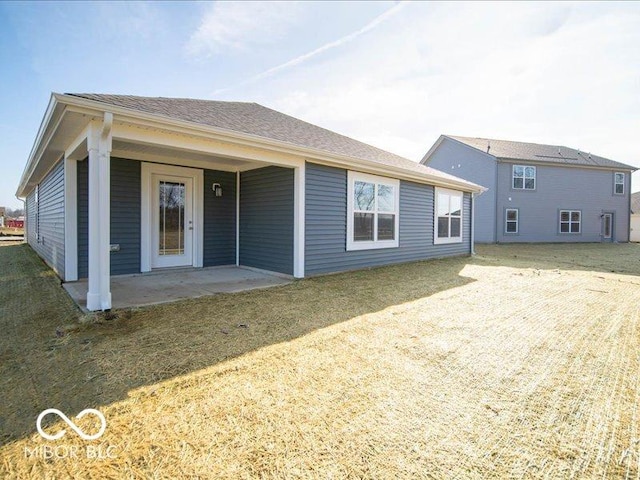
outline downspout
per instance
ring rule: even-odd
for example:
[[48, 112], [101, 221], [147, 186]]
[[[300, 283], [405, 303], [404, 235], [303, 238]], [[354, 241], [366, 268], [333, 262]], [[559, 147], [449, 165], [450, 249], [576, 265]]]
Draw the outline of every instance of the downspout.
[[476, 193], [471, 193], [471, 233], [470, 237], [471, 245], [471, 255], [476, 255], [475, 248], [475, 199]]
[[240, 203], [240, 172], [239, 169], [236, 173], [236, 262], [236, 266], [240, 266]]
[[22, 199], [16, 195], [15, 196], [15, 197], [18, 201], [22, 203], [23, 207], [22, 206], [24, 222], [23, 223], [23, 241], [27, 243], [27, 217], [26, 202], [26, 198]]

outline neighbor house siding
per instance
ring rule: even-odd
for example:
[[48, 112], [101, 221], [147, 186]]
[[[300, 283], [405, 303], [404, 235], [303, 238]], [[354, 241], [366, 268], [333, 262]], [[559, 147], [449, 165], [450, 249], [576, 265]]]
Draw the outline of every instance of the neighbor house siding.
[[381, 265], [456, 255], [470, 254], [470, 218], [471, 199], [469, 194], [464, 194], [463, 227], [463, 243], [434, 245], [434, 186], [404, 181], [400, 181], [399, 230], [399, 247], [395, 248], [353, 251], [346, 251], [347, 193], [347, 171], [343, 169], [306, 163], [306, 184], [305, 275], [311, 275], [349, 270]]
[[496, 243], [496, 185], [497, 163], [495, 158], [452, 139], [444, 138], [443, 140], [430, 157], [426, 165], [475, 183], [488, 189], [476, 198], [475, 203], [476, 210], [475, 225], [475, 243]]
[[240, 261], [242, 265], [293, 275], [294, 173], [293, 169], [271, 166], [241, 173], [240, 182]]
[[[124, 159], [112, 158], [110, 173], [110, 243], [119, 245], [121, 250], [110, 253], [110, 260], [111, 275], [140, 273], [140, 258], [141, 198], [141, 175], [140, 162]], [[79, 278], [86, 278], [88, 274], [88, 160], [78, 162], [77, 174], [78, 214], [78, 272]]]
[[27, 240], [31, 246], [60, 277], [64, 279], [65, 256], [64, 225], [64, 167], [61, 160], [45, 177], [39, 184], [38, 191], [38, 205], [36, 206], [34, 189], [27, 197]]
[[[204, 170], [204, 240], [203, 263], [204, 267], [223, 265], [231, 265], [236, 263], [236, 173], [210, 170]], [[220, 183], [223, 193], [221, 197], [216, 197], [212, 188], [213, 183]]]
[[[497, 209], [500, 220], [498, 227], [498, 242], [600, 242], [602, 238], [601, 214], [606, 213], [614, 213], [613, 241], [627, 242], [629, 238], [629, 188], [630, 174], [626, 173], [625, 195], [613, 195], [613, 171], [583, 168], [572, 168], [542, 165], [536, 165], [536, 190], [516, 190], [512, 188], [512, 171], [514, 163], [501, 162], [498, 166], [498, 184]], [[559, 234], [559, 210], [581, 210], [581, 234]], [[517, 208], [519, 212], [519, 231], [517, 235], [504, 234], [504, 211], [508, 208]], [[518, 162], [517, 165], [528, 165], [528, 162]]]

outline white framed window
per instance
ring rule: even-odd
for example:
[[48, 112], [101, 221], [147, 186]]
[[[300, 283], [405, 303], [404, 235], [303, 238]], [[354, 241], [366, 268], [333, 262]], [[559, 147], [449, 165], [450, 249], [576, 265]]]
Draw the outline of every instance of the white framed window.
[[359, 250], [383, 248], [393, 248], [399, 246], [399, 192], [400, 184], [399, 180], [356, 172], [348, 171], [347, 199], [347, 250]]
[[559, 232], [562, 234], [577, 234], [581, 233], [581, 211], [577, 210], [560, 210], [560, 221]]
[[536, 186], [536, 166], [530, 166], [514, 165], [512, 173], [512, 188], [515, 189], [531, 190], [535, 190]]
[[505, 214], [505, 234], [517, 234], [519, 230], [519, 209], [506, 209]]
[[437, 188], [436, 187], [435, 192], [434, 244], [457, 243], [462, 243], [462, 223], [463, 193], [459, 191]]
[[614, 194], [619, 195], [623, 195], [625, 192], [625, 173], [623, 172], [618, 172], [614, 173]]

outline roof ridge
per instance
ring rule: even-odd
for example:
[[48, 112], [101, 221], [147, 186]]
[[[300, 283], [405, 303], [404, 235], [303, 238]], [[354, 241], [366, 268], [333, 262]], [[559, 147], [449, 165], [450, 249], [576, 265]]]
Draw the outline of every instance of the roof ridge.
[[[216, 103], [233, 104], [256, 105], [261, 105], [255, 102], [248, 102], [233, 100], [230, 101], [222, 100], [205, 99], [190, 97], [177, 97], [155, 96], [145, 96], [129, 94], [118, 94], [114, 93], [110, 94], [94, 93], [75, 93], [65, 92], [64, 95], [92, 99], [91, 97], [105, 98], [110, 97], [117, 97], [133, 99], [156, 100], [160, 99], [165, 100], [193, 101], [198, 102], [207, 102]], [[100, 101], [99, 99], [94, 101]]]

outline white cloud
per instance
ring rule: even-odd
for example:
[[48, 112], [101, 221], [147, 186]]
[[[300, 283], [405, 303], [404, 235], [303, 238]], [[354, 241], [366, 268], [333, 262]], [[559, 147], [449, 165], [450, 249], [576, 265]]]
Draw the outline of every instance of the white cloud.
[[288, 113], [417, 160], [421, 157], [441, 133], [504, 138], [516, 140], [563, 144], [640, 166], [640, 150], [635, 139], [640, 128], [640, 19], [639, 6], [595, 4], [412, 4], [367, 37], [354, 40], [350, 46], [319, 62], [309, 62], [302, 68], [291, 68], [287, 73], [262, 80], [252, 93], [254, 97]]
[[[283, 71], [304, 63], [325, 52], [342, 46], [356, 39], [366, 33], [371, 31], [400, 11], [408, 3], [404, 2], [399, 2], [394, 6], [376, 17], [370, 22], [363, 27], [355, 31], [336, 40], [327, 43], [313, 50], [286, 62], [271, 68], [235, 85], [234, 88], [248, 85], [256, 82], [260, 80], [277, 74]], [[214, 96], [230, 90], [232, 87], [215, 90], [213, 93]]]
[[211, 4], [205, 12], [200, 25], [191, 37], [186, 47], [189, 54], [206, 56], [227, 50], [238, 51], [260, 44], [273, 44], [282, 39], [287, 30], [294, 24], [298, 11], [298, 5], [294, 2], [255, 2], [251, 1], [229, 2], [222, 1]]

